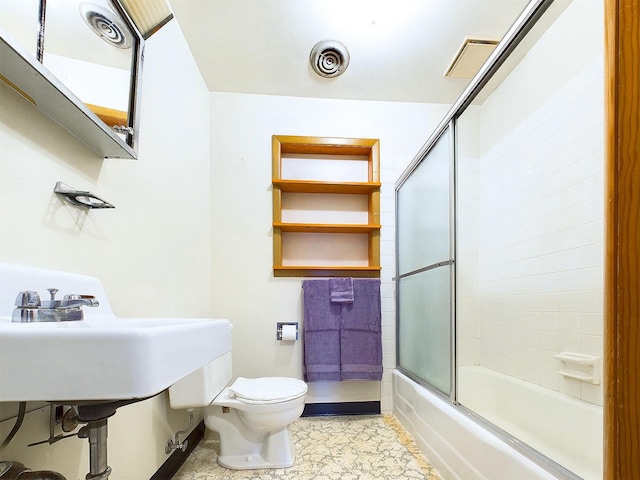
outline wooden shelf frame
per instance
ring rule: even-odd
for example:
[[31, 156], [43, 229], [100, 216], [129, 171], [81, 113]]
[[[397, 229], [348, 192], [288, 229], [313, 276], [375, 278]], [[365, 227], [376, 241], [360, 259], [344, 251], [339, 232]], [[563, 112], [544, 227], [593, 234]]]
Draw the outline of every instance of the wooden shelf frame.
[[[380, 159], [379, 140], [372, 139], [273, 135], [272, 140], [273, 234], [273, 254], [274, 276], [335, 276], [380, 277], [380, 262]], [[358, 234], [366, 234], [368, 238], [368, 266], [359, 266], [283, 265], [283, 234], [289, 232], [301, 233]], [[292, 193], [362, 195], [368, 195], [368, 220], [366, 224], [338, 224], [292, 223], [282, 222], [282, 193]], [[282, 177], [282, 158], [288, 154], [297, 154], [349, 156], [363, 157], [368, 162], [367, 181], [359, 182], [322, 181], [311, 179], [288, 179]]]
[[381, 270], [381, 266], [291, 266], [274, 266], [274, 276], [279, 277], [320, 277], [318, 276], [335, 277], [346, 276], [360, 278], [378, 278]]
[[107, 125], [111, 127], [115, 126], [119, 126], [126, 127], [128, 124], [128, 112], [101, 106], [90, 104], [84, 104], [94, 113]]
[[273, 227], [278, 228], [283, 232], [312, 233], [344, 233], [361, 234], [379, 231], [382, 225], [358, 224], [325, 224], [303, 223], [284, 223], [274, 222]]
[[303, 193], [322, 193], [345, 194], [368, 194], [380, 188], [380, 182], [327, 182], [308, 180], [293, 180], [273, 179], [273, 185], [281, 189], [282, 192]]

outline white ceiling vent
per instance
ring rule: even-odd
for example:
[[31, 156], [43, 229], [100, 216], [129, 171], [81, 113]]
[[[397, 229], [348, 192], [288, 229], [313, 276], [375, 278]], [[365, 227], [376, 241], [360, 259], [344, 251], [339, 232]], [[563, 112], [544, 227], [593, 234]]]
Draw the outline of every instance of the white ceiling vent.
[[118, 48], [127, 49], [131, 47], [132, 43], [131, 35], [125, 25], [116, 14], [98, 5], [84, 2], [79, 5], [80, 14], [87, 25], [101, 38], [106, 42]]
[[444, 75], [444, 76], [462, 78], [471, 78], [476, 74], [491, 54], [499, 42], [494, 40], [483, 40], [466, 38]]
[[336, 77], [342, 74], [348, 66], [350, 59], [349, 53], [345, 45], [340, 42], [331, 40], [325, 40], [317, 43], [313, 48], [310, 54], [309, 60], [314, 71], [320, 76], [329, 78]]

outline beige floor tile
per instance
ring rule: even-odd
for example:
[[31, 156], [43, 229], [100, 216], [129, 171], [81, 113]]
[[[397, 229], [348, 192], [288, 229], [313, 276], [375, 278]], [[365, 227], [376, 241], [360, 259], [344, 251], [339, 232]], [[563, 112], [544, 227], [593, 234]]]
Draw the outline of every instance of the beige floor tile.
[[279, 479], [312, 480], [387, 480], [392, 479], [443, 480], [431, 464], [420, 452], [411, 437], [392, 415], [371, 416], [311, 417], [302, 418], [293, 423], [290, 428], [296, 445], [296, 460], [293, 466], [287, 469], [253, 470], [230, 470], [217, 465], [216, 458], [219, 444], [216, 433], [208, 432], [172, 480], [213, 480], [240, 479], [263, 480]]

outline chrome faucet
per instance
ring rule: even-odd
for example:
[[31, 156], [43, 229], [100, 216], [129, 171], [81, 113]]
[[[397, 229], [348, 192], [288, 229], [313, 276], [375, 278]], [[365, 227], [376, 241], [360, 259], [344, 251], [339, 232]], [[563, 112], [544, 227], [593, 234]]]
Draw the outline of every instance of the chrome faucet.
[[22, 323], [39, 322], [48, 322], [77, 321], [84, 319], [82, 306], [89, 306], [94, 307], [100, 305], [95, 297], [90, 295], [66, 294], [62, 300], [58, 300], [54, 297], [59, 290], [55, 288], [48, 289], [50, 296], [50, 300], [46, 301], [41, 301], [37, 291], [22, 291], [18, 293], [15, 303], [15, 308], [12, 315], [12, 322]]

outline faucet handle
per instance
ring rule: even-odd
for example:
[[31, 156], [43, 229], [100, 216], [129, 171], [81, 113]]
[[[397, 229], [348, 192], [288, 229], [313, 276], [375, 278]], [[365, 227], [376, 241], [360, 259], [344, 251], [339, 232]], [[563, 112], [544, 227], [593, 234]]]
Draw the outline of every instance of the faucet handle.
[[60, 301], [55, 298], [56, 293], [59, 291], [57, 288], [49, 288], [47, 289], [50, 294], [50, 300], [42, 302], [42, 306], [46, 308], [52, 309], [58, 307], [60, 303]]
[[15, 306], [27, 308], [38, 308], [41, 304], [39, 295], [37, 291], [20, 291], [16, 297]]

